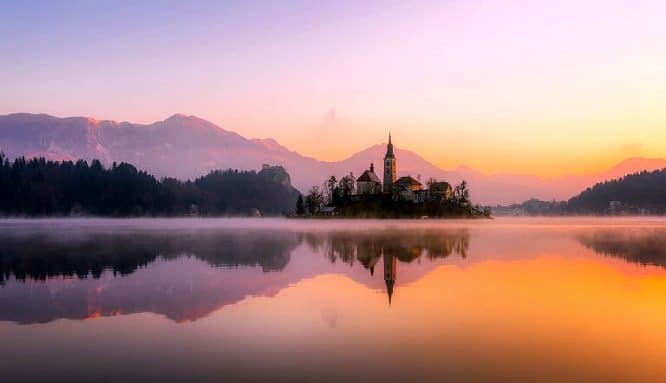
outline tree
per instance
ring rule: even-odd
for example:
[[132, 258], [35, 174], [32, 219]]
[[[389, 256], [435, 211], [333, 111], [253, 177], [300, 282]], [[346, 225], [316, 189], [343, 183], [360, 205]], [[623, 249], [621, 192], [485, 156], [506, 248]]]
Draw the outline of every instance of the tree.
[[467, 187], [467, 183], [464, 179], [461, 183], [456, 186], [453, 192], [453, 199], [456, 204], [461, 207], [468, 207], [470, 203], [469, 195], [469, 191]]
[[341, 190], [342, 196], [346, 198], [350, 196], [355, 192], [356, 188], [356, 184], [354, 175], [350, 171], [350, 174], [345, 176], [341, 178], [338, 185], [340, 190]]
[[85, 214], [109, 216], [166, 215], [187, 215], [193, 204], [201, 215], [246, 215], [255, 208], [265, 215], [277, 215], [287, 211], [292, 211], [300, 193], [290, 185], [286, 171], [280, 167], [266, 167], [259, 172], [251, 171], [214, 171], [193, 181], [183, 182], [170, 178], [158, 181], [153, 176], [126, 163], [115, 164], [108, 170], [97, 160], [93, 160], [89, 166], [85, 160], [56, 162], [38, 158], [27, 161], [23, 158], [17, 158], [10, 165], [2, 153], [0, 159], [0, 214], [41, 215], [56, 215]]
[[300, 216], [304, 215], [306, 211], [304, 201], [302, 195], [299, 194], [296, 205], [296, 214]]
[[316, 214], [320, 212], [323, 201], [323, 195], [320, 190], [318, 186], [313, 186], [307, 196], [305, 201], [307, 209], [310, 214]]
[[323, 191], [324, 195], [324, 203], [327, 204], [332, 204], [334, 199], [334, 197], [337, 181], [336, 177], [333, 175], [326, 181], [325, 181], [323, 185], [324, 189]]

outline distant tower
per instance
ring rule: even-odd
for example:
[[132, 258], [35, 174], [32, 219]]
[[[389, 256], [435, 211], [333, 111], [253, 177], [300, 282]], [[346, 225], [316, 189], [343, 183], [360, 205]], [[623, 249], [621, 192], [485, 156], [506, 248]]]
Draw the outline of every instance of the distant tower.
[[396, 160], [395, 156], [393, 152], [393, 146], [391, 140], [391, 135], [389, 132], [389, 137], [386, 154], [384, 160], [384, 168], [383, 189], [384, 193], [392, 193], [392, 186], [396, 179]]
[[390, 255], [384, 254], [383, 258], [384, 268], [384, 277], [387, 289], [388, 298], [389, 306], [391, 303], [393, 292], [393, 288], [395, 283], [396, 271], [396, 258], [394, 255]]

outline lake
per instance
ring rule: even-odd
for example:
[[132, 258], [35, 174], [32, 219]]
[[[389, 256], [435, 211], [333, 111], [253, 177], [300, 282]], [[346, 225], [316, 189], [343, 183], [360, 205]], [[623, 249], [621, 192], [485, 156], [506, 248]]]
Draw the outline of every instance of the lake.
[[666, 380], [666, 220], [659, 218], [504, 218], [468, 221], [399, 221], [248, 219], [192, 219], [82, 219], [0, 220], [0, 381], [5, 382], [58, 381], [74, 382], [127, 381], [311, 381], [315, 382], [344, 381], [485, 381], [539, 382], [548, 381], [650, 382]]

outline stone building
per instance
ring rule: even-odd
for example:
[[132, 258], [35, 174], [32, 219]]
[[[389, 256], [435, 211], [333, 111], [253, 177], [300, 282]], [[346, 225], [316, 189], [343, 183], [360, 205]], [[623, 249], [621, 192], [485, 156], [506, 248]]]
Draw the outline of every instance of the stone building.
[[446, 200], [451, 198], [453, 193], [452, 188], [450, 184], [446, 182], [432, 182], [429, 186], [429, 198], [436, 200]]
[[382, 183], [374, 171], [374, 164], [371, 163], [370, 168], [363, 173], [357, 180], [357, 194], [380, 194], [382, 191]]
[[422, 190], [422, 184], [417, 180], [410, 176], [401, 177], [401, 178], [394, 182], [392, 190], [392, 196], [393, 200], [399, 201], [403, 201], [424, 202], [419, 200], [426, 198], [417, 198], [424, 193], [420, 193]]
[[389, 132], [388, 142], [384, 159], [384, 177], [381, 181], [374, 171], [374, 166], [372, 163], [369, 169], [364, 171], [362, 175], [356, 180], [357, 190], [356, 195], [352, 196], [352, 200], [359, 201], [365, 196], [382, 194], [389, 197], [395, 201], [410, 201], [416, 203], [423, 203], [434, 199], [439, 201], [451, 198], [452, 194], [452, 189], [450, 184], [446, 182], [432, 182], [427, 190], [423, 188], [423, 184], [418, 180], [410, 176], [405, 176], [397, 179], [397, 162], [391, 136]]

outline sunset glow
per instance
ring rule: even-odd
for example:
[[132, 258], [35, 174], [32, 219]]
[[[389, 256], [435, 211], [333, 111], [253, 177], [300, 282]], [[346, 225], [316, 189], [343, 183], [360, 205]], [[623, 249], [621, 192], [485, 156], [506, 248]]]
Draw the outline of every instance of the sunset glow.
[[281, 4], [203, 2], [193, 5], [146, 2], [139, 4], [44, 4], [37, 10], [23, 3], [2, 5], [0, 28], [3, 58], [0, 62], [3, 90], [0, 94], [0, 114], [18, 111], [144, 122], [159, 121], [177, 112], [199, 116], [247, 137], [271, 137], [292, 150], [324, 160], [338, 160], [384, 140], [389, 129], [403, 148], [414, 150], [445, 170], [464, 165], [489, 173], [513, 172], [546, 176], [589, 173], [606, 169], [629, 157], [663, 157], [666, 153], [666, 108], [666, 51], [664, 47], [666, 3], [658, 1], [592, 1], [419, 2], [413, 5], [397, 2], [339, 2], [332, 4], [297, 2]]

